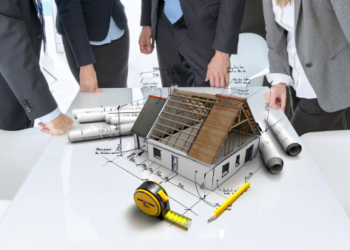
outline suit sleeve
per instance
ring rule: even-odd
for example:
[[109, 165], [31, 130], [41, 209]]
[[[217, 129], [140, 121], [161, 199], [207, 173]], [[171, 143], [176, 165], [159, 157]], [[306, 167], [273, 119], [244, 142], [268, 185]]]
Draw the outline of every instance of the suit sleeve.
[[332, 5], [337, 17], [341, 27], [349, 43], [350, 43], [350, 7], [349, 0], [331, 0]]
[[151, 20], [152, 4], [152, 0], [142, 0], [141, 9], [141, 26], [151, 26]]
[[233, 54], [237, 54], [238, 40], [239, 35], [244, 13], [245, 5], [246, 0], [221, 0], [217, 26], [214, 40], [212, 48], [219, 51], [226, 53]]
[[[47, 83], [40, 69], [38, 59], [33, 49], [25, 24], [20, 18], [20, 12], [17, 4], [17, 0], [1, 0], [0, 9], [0, 72], [18, 100], [22, 105], [28, 116], [32, 121], [49, 113], [57, 108], [57, 104], [50, 91]], [[26, 108], [26, 101], [30, 108]]]
[[58, 16], [61, 22], [66, 35], [77, 63], [77, 67], [80, 67], [95, 63], [95, 59], [93, 55], [87, 32], [81, 2], [80, 0], [55, 0], [58, 10]]
[[270, 74], [283, 74], [289, 76], [289, 75], [288, 71], [287, 73], [283, 65], [280, 60], [280, 56], [277, 53], [274, 47], [272, 39], [268, 33], [267, 31], [266, 38], [268, 50], [268, 54], [269, 64]]

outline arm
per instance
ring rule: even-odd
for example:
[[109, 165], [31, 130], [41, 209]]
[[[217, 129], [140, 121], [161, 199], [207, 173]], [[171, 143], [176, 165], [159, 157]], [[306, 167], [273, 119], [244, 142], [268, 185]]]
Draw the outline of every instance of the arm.
[[141, 33], [139, 39], [140, 52], [144, 54], [150, 54], [153, 52], [154, 48], [151, 43], [152, 35], [151, 21], [152, 5], [152, 0], [142, 0], [141, 20], [141, 24], [142, 28]]
[[267, 103], [269, 103], [269, 107], [277, 109], [277, 108], [281, 108], [284, 112], [285, 110], [287, 96], [286, 91], [286, 85], [292, 85], [293, 81], [291, 77], [285, 70], [283, 66], [280, 61], [279, 56], [275, 50], [271, 38], [267, 33], [266, 37], [268, 49], [268, 53], [270, 69], [270, 73], [266, 75], [267, 79], [272, 85], [271, 89], [265, 93], [264, 92], [264, 97]]
[[332, 5], [341, 27], [349, 43], [350, 43], [350, 17], [349, 12], [350, 14], [350, 8], [349, 1], [347, 0], [331, 0], [331, 3]]
[[[22, 105], [28, 116], [32, 121], [49, 113], [57, 108], [57, 104], [50, 91], [47, 83], [40, 69], [38, 59], [34, 51], [24, 23], [20, 18], [21, 14], [17, 4], [17, 0], [1, 0], [0, 9], [0, 72], [19, 101]], [[31, 108], [28, 110], [22, 101], [26, 100]]]
[[151, 20], [152, 4], [152, 0], [142, 0], [141, 7], [141, 26], [151, 26]]
[[96, 73], [94, 69], [93, 65], [95, 61], [88, 36], [84, 19], [82, 7], [80, 0], [55, 0], [58, 8], [58, 16], [61, 22], [66, 34], [67, 39], [70, 45], [77, 63], [77, 67], [80, 67], [80, 91], [85, 92], [102, 92], [98, 87], [98, 83]]
[[214, 41], [212, 47], [215, 50], [223, 52], [229, 54], [237, 54], [238, 40], [239, 35], [243, 18], [244, 11], [245, 5], [246, 0], [221, 0], [219, 13], [215, 36]]
[[[56, 111], [58, 107], [48, 87], [48, 85], [40, 69], [38, 59], [33, 50], [30, 39], [27, 32], [28, 32], [24, 23], [20, 18], [21, 13], [17, 5], [17, 0], [2, 0], [0, 7], [0, 72], [15, 95], [20, 103], [22, 103], [27, 115], [32, 121], [40, 117], [44, 117], [48, 114]], [[63, 134], [71, 128], [72, 121], [63, 114], [59, 114], [58, 118], [54, 113], [53, 120], [46, 123], [49, 127], [46, 132], [52, 134]], [[25, 100], [28, 104], [32, 108], [26, 109]]]
[[77, 67], [81, 67], [95, 63], [95, 59], [93, 55], [87, 32], [83, 14], [82, 6], [80, 0], [55, 0], [58, 10], [58, 17], [61, 22], [74, 55], [75, 59], [77, 63]]
[[226, 87], [229, 83], [229, 69], [231, 65], [230, 60], [230, 54], [237, 54], [238, 40], [239, 35], [244, 12], [245, 4], [245, 0], [221, 0], [220, 7], [214, 41], [212, 47], [215, 51], [215, 54], [208, 66], [207, 75], [205, 81], [210, 81], [210, 85], [213, 87]]

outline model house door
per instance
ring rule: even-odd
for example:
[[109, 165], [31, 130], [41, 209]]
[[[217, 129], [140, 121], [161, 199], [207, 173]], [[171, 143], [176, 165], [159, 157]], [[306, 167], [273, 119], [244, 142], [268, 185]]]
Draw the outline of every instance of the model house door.
[[172, 155], [172, 171], [178, 173], [178, 157]]
[[246, 152], [245, 162], [250, 161], [252, 158], [253, 149], [254, 145], [253, 145], [247, 149]]

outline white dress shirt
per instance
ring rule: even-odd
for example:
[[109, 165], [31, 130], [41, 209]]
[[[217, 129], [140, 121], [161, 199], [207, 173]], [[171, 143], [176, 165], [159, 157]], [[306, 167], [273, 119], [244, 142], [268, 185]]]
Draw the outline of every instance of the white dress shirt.
[[281, 83], [281, 82], [291, 86], [295, 89], [297, 97], [301, 98], [310, 99], [317, 98], [316, 94], [313, 89], [306, 75], [299, 58], [297, 52], [295, 42], [295, 7], [294, 0], [289, 4], [283, 8], [276, 4], [276, 0], [272, 0], [273, 2], [273, 9], [275, 16], [275, 20], [277, 24], [284, 28], [288, 32], [287, 39], [287, 49], [289, 61], [289, 65], [293, 68], [292, 75], [293, 79], [289, 75], [274, 73], [267, 74], [267, 80], [273, 85]]

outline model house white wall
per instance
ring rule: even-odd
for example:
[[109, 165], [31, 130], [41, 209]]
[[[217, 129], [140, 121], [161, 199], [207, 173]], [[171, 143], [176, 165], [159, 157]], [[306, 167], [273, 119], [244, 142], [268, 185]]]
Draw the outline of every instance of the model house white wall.
[[[258, 149], [259, 137], [257, 136], [248, 143], [244, 145], [234, 152], [220, 159], [211, 166], [187, 156], [186, 153], [176, 150], [168, 146], [151, 139], [147, 139], [149, 159], [165, 167], [174, 172], [176, 172], [180, 175], [185, 177], [210, 190], [213, 190], [232, 176], [238, 168], [242, 167], [245, 163], [246, 154], [248, 149], [252, 148], [251, 157], [247, 160], [249, 161], [255, 157]], [[223, 166], [228, 163], [229, 165], [227, 173], [223, 173]], [[156, 156], [155, 149], [160, 151], [160, 157]], [[235, 163], [238, 155], [240, 159], [238, 164]], [[174, 165], [174, 157], [176, 158]]]

